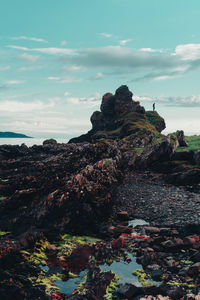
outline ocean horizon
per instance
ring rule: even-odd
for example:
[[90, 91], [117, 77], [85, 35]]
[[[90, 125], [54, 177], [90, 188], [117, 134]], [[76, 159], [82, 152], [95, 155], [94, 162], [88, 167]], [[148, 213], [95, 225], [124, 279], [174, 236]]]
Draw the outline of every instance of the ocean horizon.
[[[29, 147], [33, 146], [34, 145], [42, 145], [45, 140], [50, 139], [48, 138], [0, 138], [0, 145], [18, 145], [25, 144]], [[69, 138], [52, 138], [54, 139], [59, 143], [67, 143], [69, 140]]]

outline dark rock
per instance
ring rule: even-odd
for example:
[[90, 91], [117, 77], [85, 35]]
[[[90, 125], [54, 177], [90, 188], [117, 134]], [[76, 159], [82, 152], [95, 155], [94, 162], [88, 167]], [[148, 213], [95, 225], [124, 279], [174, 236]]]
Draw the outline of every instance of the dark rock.
[[180, 148], [181, 147], [188, 147], [188, 145], [185, 139], [184, 132], [182, 130], [178, 130], [176, 133], [178, 140]]
[[127, 211], [121, 211], [117, 213], [117, 216], [120, 220], [125, 221], [129, 219], [129, 215]]
[[198, 251], [192, 255], [191, 258], [192, 261], [199, 262], [200, 260], [200, 251]]
[[200, 262], [198, 262], [194, 264], [190, 267], [189, 267], [188, 271], [188, 275], [192, 276], [195, 275], [199, 275], [200, 273]]
[[179, 287], [175, 287], [175, 288], [169, 290], [167, 294], [172, 300], [180, 300], [184, 295], [184, 291], [183, 289]]
[[163, 274], [163, 271], [160, 269], [156, 270], [154, 270], [151, 272], [151, 276], [153, 280], [158, 281], [160, 280]]
[[195, 164], [200, 165], [200, 150], [196, 150], [195, 152], [194, 150], [193, 159]]
[[54, 139], [48, 139], [44, 141], [43, 140], [43, 145], [53, 145], [57, 144], [57, 141]]
[[143, 291], [143, 289], [139, 287], [137, 287], [131, 284], [130, 284], [127, 283], [122, 285], [118, 288], [117, 293], [120, 297], [120, 299], [126, 299], [124, 298], [131, 299], [136, 296], [139, 295], [141, 295]]
[[128, 136], [135, 135], [134, 140], [137, 136], [138, 141], [145, 144], [149, 142], [157, 134], [157, 130], [162, 130], [163, 126], [161, 123], [165, 122], [157, 113], [156, 118], [157, 122], [156, 124], [149, 122], [146, 116], [145, 109], [141, 106], [139, 102], [133, 101], [132, 96], [134, 95], [129, 90], [126, 85], [123, 85], [117, 89], [114, 95], [110, 93], [107, 93], [103, 96], [101, 105], [100, 107], [101, 111], [96, 111], [92, 114], [91, 118], [92, 128], [89, 132], [80, 136], [80, 137], [71, 139], [69, 143], [91, 142], [96, 143], [100, 138], [113, 139], [117, 138], [121, 139]]
[[160, 233], [160, 228], [156, 227], [149, 226], [145, 226], [144, 228], [147, 234], [150, 233]]

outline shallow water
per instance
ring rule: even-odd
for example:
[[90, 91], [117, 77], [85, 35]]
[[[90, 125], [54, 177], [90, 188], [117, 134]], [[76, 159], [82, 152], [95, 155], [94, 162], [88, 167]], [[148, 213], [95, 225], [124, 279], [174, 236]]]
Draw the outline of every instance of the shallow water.
[[66, 282], [61, 280], [57, 281], [55, 281], [55, 285], [59, 288], [60, 288], [61, 293], [67, 294], [72, 293], [76, 288], [77, 290], [78, 285], [84, 280], [84, 276], [86, 272], [86, 271], [87, 270], [83, 271], [78, 275], [80, 276], [76, 278], [72, 278], [66, 281]]
[[[132, 275], [133, 271], [137, 269], [141, 269], [142, 267], [141, 265], [137, 264], [136, 259], [130, 252], [127, 252], [131, 259], [131, 260], [130, 264], [122, 260], [120, 261], [113, 261], [112, 265], [107, 265], [107, 263], [98, 266], [105, 272], [106, 271], [113, 271], [116, 275], [116, 276], [120, 277], [119, 282], [120, 283], [128, 283], [133, 284], [137, 286], [141, 286], [141, 284], [136, 276]], [[84, 279], [83, 278], [87, 271], [88, 270], [85, 270], [80, 273], [79, 277], [70, 279], [69, 280], [65, 282], [61, 280], [57, 281], [55, 281], [56, 286], [60, 288], [61, 293], [68, 294], [68, 293], [72, 293]], [[137, 226], [138, 225], [145, 225], [149, 224], [149, 223], [141, 219], [135, 219], [130, 221], [129, 220], [129, 225], [133, 227], [133, 228]]]
[[128, 223], [128, 226], [132, 226], [134, 228], [139, 225], [140, 226], [145, 225], [149, 225], [149, 222], [144, 221], [146, 220], [138, 219], [132, 219], [134, 220], [130, 220]]
[[119, 283], [129, 283], [133, 284], [137, 286], [141, 286], [140, 282], [139, 282], [137, 277], [132, 275], [132, 272], [137, 269], [141, 269], [141, 265], [137, 264], [136, 259], [131, 253], [127, 252], [127, 253], [130, 257], [132, 261], [129, 263], [122, 261], [119, 262], [115, 261], [109, 266], [106, 264], [98, 266], [104, 271], [113, 271], [119, 278], [120, 276]]

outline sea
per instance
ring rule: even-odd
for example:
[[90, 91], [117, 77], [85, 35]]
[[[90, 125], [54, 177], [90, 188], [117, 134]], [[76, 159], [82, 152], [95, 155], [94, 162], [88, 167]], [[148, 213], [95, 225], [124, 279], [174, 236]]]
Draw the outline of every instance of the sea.
[[[12, 145], [18, 145], [25, 144], [29, 147], [33, 146], [34, 145], [42, 145], [44, 140], [49, 139], [47, 138], [0, 138], [0, 145], [5, 145], [3, 144]], [[59, 143], [67, 143], [69, 139], [67, 138], [55, 138], [55, 140]]]

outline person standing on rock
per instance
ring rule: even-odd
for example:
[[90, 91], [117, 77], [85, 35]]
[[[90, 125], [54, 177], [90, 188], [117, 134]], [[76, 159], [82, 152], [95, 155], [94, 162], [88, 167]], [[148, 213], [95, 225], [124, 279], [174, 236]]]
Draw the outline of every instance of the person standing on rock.
[[155, 111], [155, 103], [153, 103], [153, 111]]

